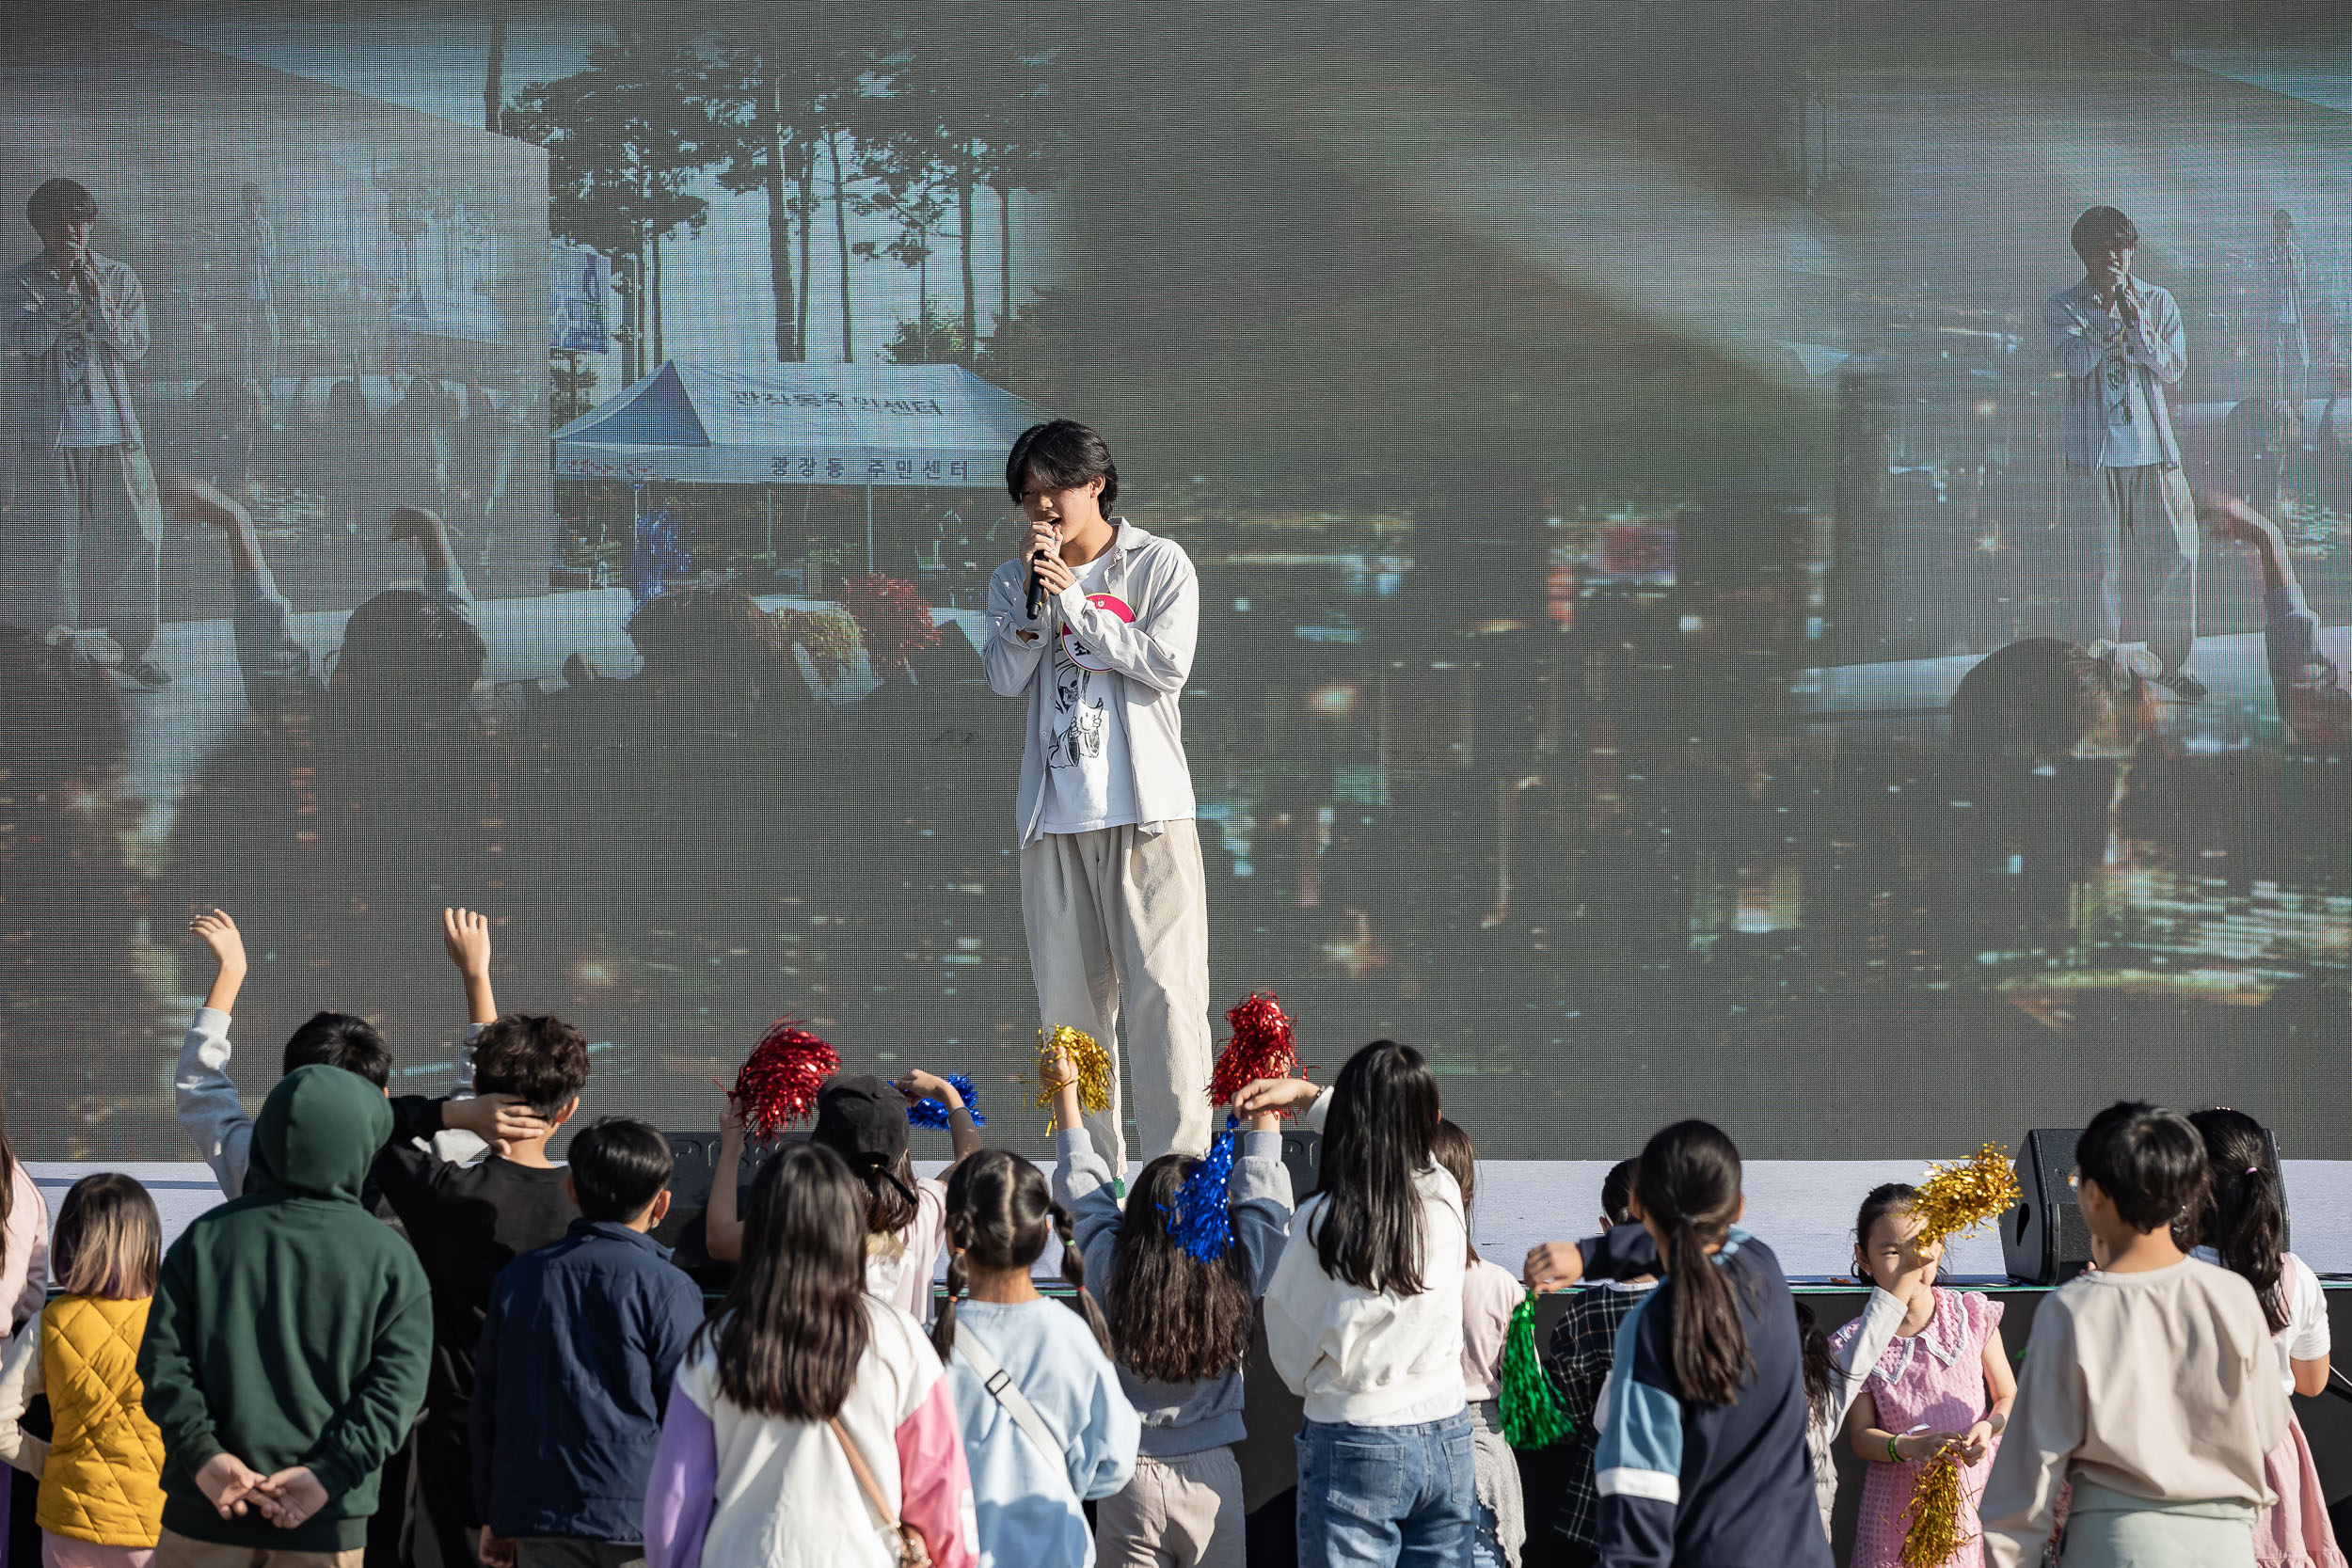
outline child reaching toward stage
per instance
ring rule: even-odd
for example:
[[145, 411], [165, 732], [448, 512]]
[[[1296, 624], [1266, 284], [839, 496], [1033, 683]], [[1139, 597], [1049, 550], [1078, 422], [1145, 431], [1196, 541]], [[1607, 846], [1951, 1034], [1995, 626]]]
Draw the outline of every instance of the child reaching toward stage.
[[[126, 1175], [109, 1172], [84, 1177], [72, 1186], [61, 1205], [51, 1254], [59, 1291], [13, 1342], [0, 1374], [0, 1459], [40, 1479], [38, 1510], [45, 1568], [145, 1568], [153, 1559], [162, 1516], [162, 1439], [142, 1408], [143, 1388], [135, 1365], [160, 1264], [160, 1221], [146, 1189]], [[48, 1442], [24, 1431], [20, 1422], [31, 1399], [47, 1396], [53, 1434]]]
[[1264, 1304], [1269, 1357], [1288, 1386], [1305, 1397], [1295, 1521], [1299, 1567], [1470, 1560], [1476, 1518], [1473, 1441], [1463, 1371], [1463, 1304], [1470, 1243], [1459, 1185], [1433, 1157], [1441, 1114], [1437, 1081], [1418, 1050], [1382, 1039], [1352, 1054], [1328, 1092], [1298, 1079], [1262, 1080], [1244, 1088], [1234, 1106], [1245, 1115], [1312, 1103], [1308, 1125], [1322, 1124], [1321, 1190], [1300, 1207]]
[[[1473, 1465], [1477, 1510], [1472, 1554], [1476, 1568], [1517, 1568], [1526, 1535], [1523, 1494], [1516, 1456], [1502, 1432], [1498, 1398], [1503, 1352], [1511, 1318], [1526, 1291], [1515, 1276], [1479, 1255], [1473, 1241], [1467, 1250], [1463, 1310], [1465, 1392], [1473, 1424]], [[1433, 1142], [1433, 1158], [1454, 1178], [1461, 1195], [1466, 1220], [1474, 1208], [1476, 1152], [1468, 1132], [1441, 1117]]]
[[914, 1320], [866, 1290], [865, 1187], [830, 1148], [803, 1142], [787, 1146], [755, 1177], [746, 1216], [744, 1263], [718, 1311], [696, 1331], [677, 1373], [645, 1492], [644, 1560], [647, 1568], [898, 1568], [902, 1536], [914, 1537], [934, 1568], [970, 1568], [976, 1560], [974, 1504], [961, 1437], [938, 1360]]
[[[1926, 1462], [1954, 1444], [1963, 1467], [1959, 1531], [1963, 1543], [1947, 1561], [1954, 1568], [1975, 1554], [1979, 1529], [1976, 1505], [2017, 1389], [1998, 1327], [2003, 1308], [1979, 1292], [1958, 1292], [1935, 1288], [1933, 1263], [1914, 1276], [1896, 1338], [1874, 1361], [1851, 1363], [1864, 1376], [1845, 1423], [1853, 1450], [1869, 1462], [1849, 1568], [1899, 1568], [1907, 1527], [1904, 1516]], [[1916, 1254], [1920, 1222], [1910, 1212], [1915, 1188], [1889, 1182], [1870, 1191], [1858, 1212], [1855, 1229], [1856, 1274], [1890, 1294], [1905, 1285], [1906, 1266]], [[1850, 1345], [1865, 1329], [1859, 1319], [1831, 1337], [1833, 1350]]]
[[1121, 1388], [1142, 1421], [1135, 1477], [1097, 1510], [1096, 1544], [1104, 1568], [1244, 1568], [1244, 1492], [1235, 1446], [1245, 1436], [1243, 1374], [1256, 1304], [1272, 1276], [1291, 1219], [1293, 1202], [1277, 1116], [1254, 1116], [1240, 1136], [1226, 1196], [1232, 1240], [1222, 1257], [1204, 1262], [1180, 1245], [1168, 1223], [1199, 1162], [1178, 1153], [1160, 1156], [1142, 1168], [1123, 1205], [1082, 1119], [1076, 1075], [1065, 1059], [1057, 1068], [1056, 1198], [1072, 1212], [1074, 1243], [1089, 1291], [1100, 1297]]
[[932, 1332], [956, 1409], [977, 1498], [980, 1568], [1086, 1568], [1096, 1557], [1083, 1502], [1110, 1497], [1127, 1484], [1136, 1468], [1141, 1424], [1107, 1355], [1103, 1323], [1090, 1297], [1080, 1295], [1084, 1318], [1037, 1291], [1030, 1277], [1060, 1213], [1051, 1202], [1045, 1180], [1030, 1162], [1005, 1149], [983, 1149], [958, 1164], [947, 1188], [948, 1293]]
[[[836, 1073], [819, 1087], [812, 1140], [835, 1149], [867, 1189], [867, 1288], [923, 1323], [932, 1319], [934, 1272], [946, 1231], [946, 1176], [982, 1145], [975, 1119], [955, 1087], [943, 1078], [916, 1069], [891, 1085], [870, 1076]], [[705, 1243], [713, 1259], [735, 1262], [741, 1257], [745, 1226], [737, 1217], [737, 1194], [745, 1142], [742, 1124], [730, 1104], [722, 1114], [721, 1146], [705, 1220]], [[947, 1108], [954, 1160], [940, 1179], [915, 1180], [910, 1157], [906, 1109], [924, 1099], [937, 1100]]]
[[1821, 1527], [1805, 1443], [1807, 1402], [1792, 1297], [1772, 1252], [1736, 1225], [1744, 1209], [1740, 1153], [1727, 1136], [1705, 1121], [1689, 1120], [1654, 1133], [1641, 1154], [1631, 1209], [1642, 1228], [1620, 1227], [1582, 1243], [1550, 1243], [1530, 1250], [1525, 1278], [1533, 1290], [1556, 1290], [1584, 1277], [1662, 1272], [1665, 1278], [1627, 1318], [1605, 1397], [1597, 1465], [1599, 1495], [1598, 1561], [1613, 1568], [1638, 1563], [1769, 1563], [1795, 1568], [1829, 1568], [1832, 1555]]
[[2195, 1221], [2207, 1197], [2207, 1157], [2199, 1132], [2180, 1114], [2140, 1102], [2119, 1102], [2095, 1116], [2077, 1140], [2075, 1187], [2084, 1222], [2105, 1252], [2100, 1265], [2044, 1299], [2037, 1309], [2012, 1416], [1980, 1502], [1989, 1568], [2014, 1568], [2040, 1561], [2061, 1484], [2073, 1483], [2063, 1558], [2069, 1568], [2244, 1568], [2254, 1562], [2253, 1520], [2274, 1496], [2265, 1480], [2266, 1457], [2286, 1435], [2288, 1412], [2269, 1325], [2254, 1289], [2236, 1274], [2190, 1259], [2174, 1242], [2173, 1226]]
[[[2267, 1137], [2254, 1117], [2232, 1109], [2211, 1109], [2190, 1116], [2206, 1149], [2211, 1195], [2193, 1258], [2230, 1269], [2252, 1285], [2270, 1327], [2282, 1390], [2312, 1397], [2326, 1391], [2330, 1377], [2331, 1338], [2327, 1306], [2318, 1278], [2299, 1259], [2282, 1249], [2285, 1220], [2280, 1177]], [[2286, 1435], [2266, 1458], [2265, 1480], [2277, 1498], [2255, 1520], [2254, 1555], [2262, 1568], [2345, 1568], [2320, 1481], [2302, 1429], [2290, 1403]]]

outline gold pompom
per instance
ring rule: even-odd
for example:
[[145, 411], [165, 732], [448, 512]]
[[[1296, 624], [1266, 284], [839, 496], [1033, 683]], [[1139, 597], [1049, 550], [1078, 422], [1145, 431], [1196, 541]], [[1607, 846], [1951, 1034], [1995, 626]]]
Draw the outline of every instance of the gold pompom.
[[1033, 1104], [1040, 1109], [1050, 1108], [1066, 1081], [1057, 1076], [1057, 1057], [1066, 1054], [1074, 1072], [1082, 1109], [1089, 1113], [1104, 1113], [1110, 1108], [1111, 1064], [1105, 1051], [1091, 1036], [1068, 1025], [1057, 1025], [1049, 1033], [1040, 1030], [1040, 1090]]
[[1947, 1443], [1923, 1468], [1901, 1518], [1907, 1528], [1898, 1559], [1902, 1568], [1939, 1568], [1976, 1538], [1963, 1531], [1961, 1520], [1965, 1500], [1964, 1481], [1955, 1446]]
[[1971, 1159], [1956, 1164], [1932, 1166], [1908, 1209], [1923, 1225], [1916, 1243], [1922, 1245], [1970, 1235], [1996, 1219], [2018, 1202], [2022, 1195], [2010, 1160], [2001, 1145], [1988, 1143]]

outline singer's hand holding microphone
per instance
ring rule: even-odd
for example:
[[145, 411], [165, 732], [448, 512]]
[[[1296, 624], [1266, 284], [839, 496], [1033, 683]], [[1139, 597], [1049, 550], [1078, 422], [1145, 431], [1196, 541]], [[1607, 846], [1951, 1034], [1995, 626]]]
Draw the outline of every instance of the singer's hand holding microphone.
[[1025, 550], [1030, 568], [1027, 582], [1026, 610], [1028, 619], [1037, 620], [1047, 597], [1056, 596], [1075, 582], [1074, 574], [1059, 557], [1060, 541], [1057, 525], [1049, 521], [1032, 523]]

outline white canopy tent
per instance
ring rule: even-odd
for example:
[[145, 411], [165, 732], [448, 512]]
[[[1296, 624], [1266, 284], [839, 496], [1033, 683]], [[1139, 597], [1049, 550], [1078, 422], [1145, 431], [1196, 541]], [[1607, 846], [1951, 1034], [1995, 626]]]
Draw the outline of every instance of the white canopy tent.
[[871, 491], [874, 486], [993, 487], [1014, 438], [1048, 414], [956, 365], [787, 364], [731, 371], [673, 360], [553, 434], [553, 473], [559, 478], [708, 483], [860, 485], [867, 490], [868, 569], [873, 556]]

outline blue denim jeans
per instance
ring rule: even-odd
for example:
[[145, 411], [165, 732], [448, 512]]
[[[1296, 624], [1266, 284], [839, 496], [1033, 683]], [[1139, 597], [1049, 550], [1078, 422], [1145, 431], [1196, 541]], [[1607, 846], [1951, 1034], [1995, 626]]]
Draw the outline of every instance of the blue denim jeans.
[[1470, 1568], [1476, 1513], [1470, 1418], [1466, 1410], [1439, 1421], [1403, 1426], [1372, 1426], [1306, 1421], [1297, 1438], [1298, 1476], [1296, 1528], [1299, 1568]]

